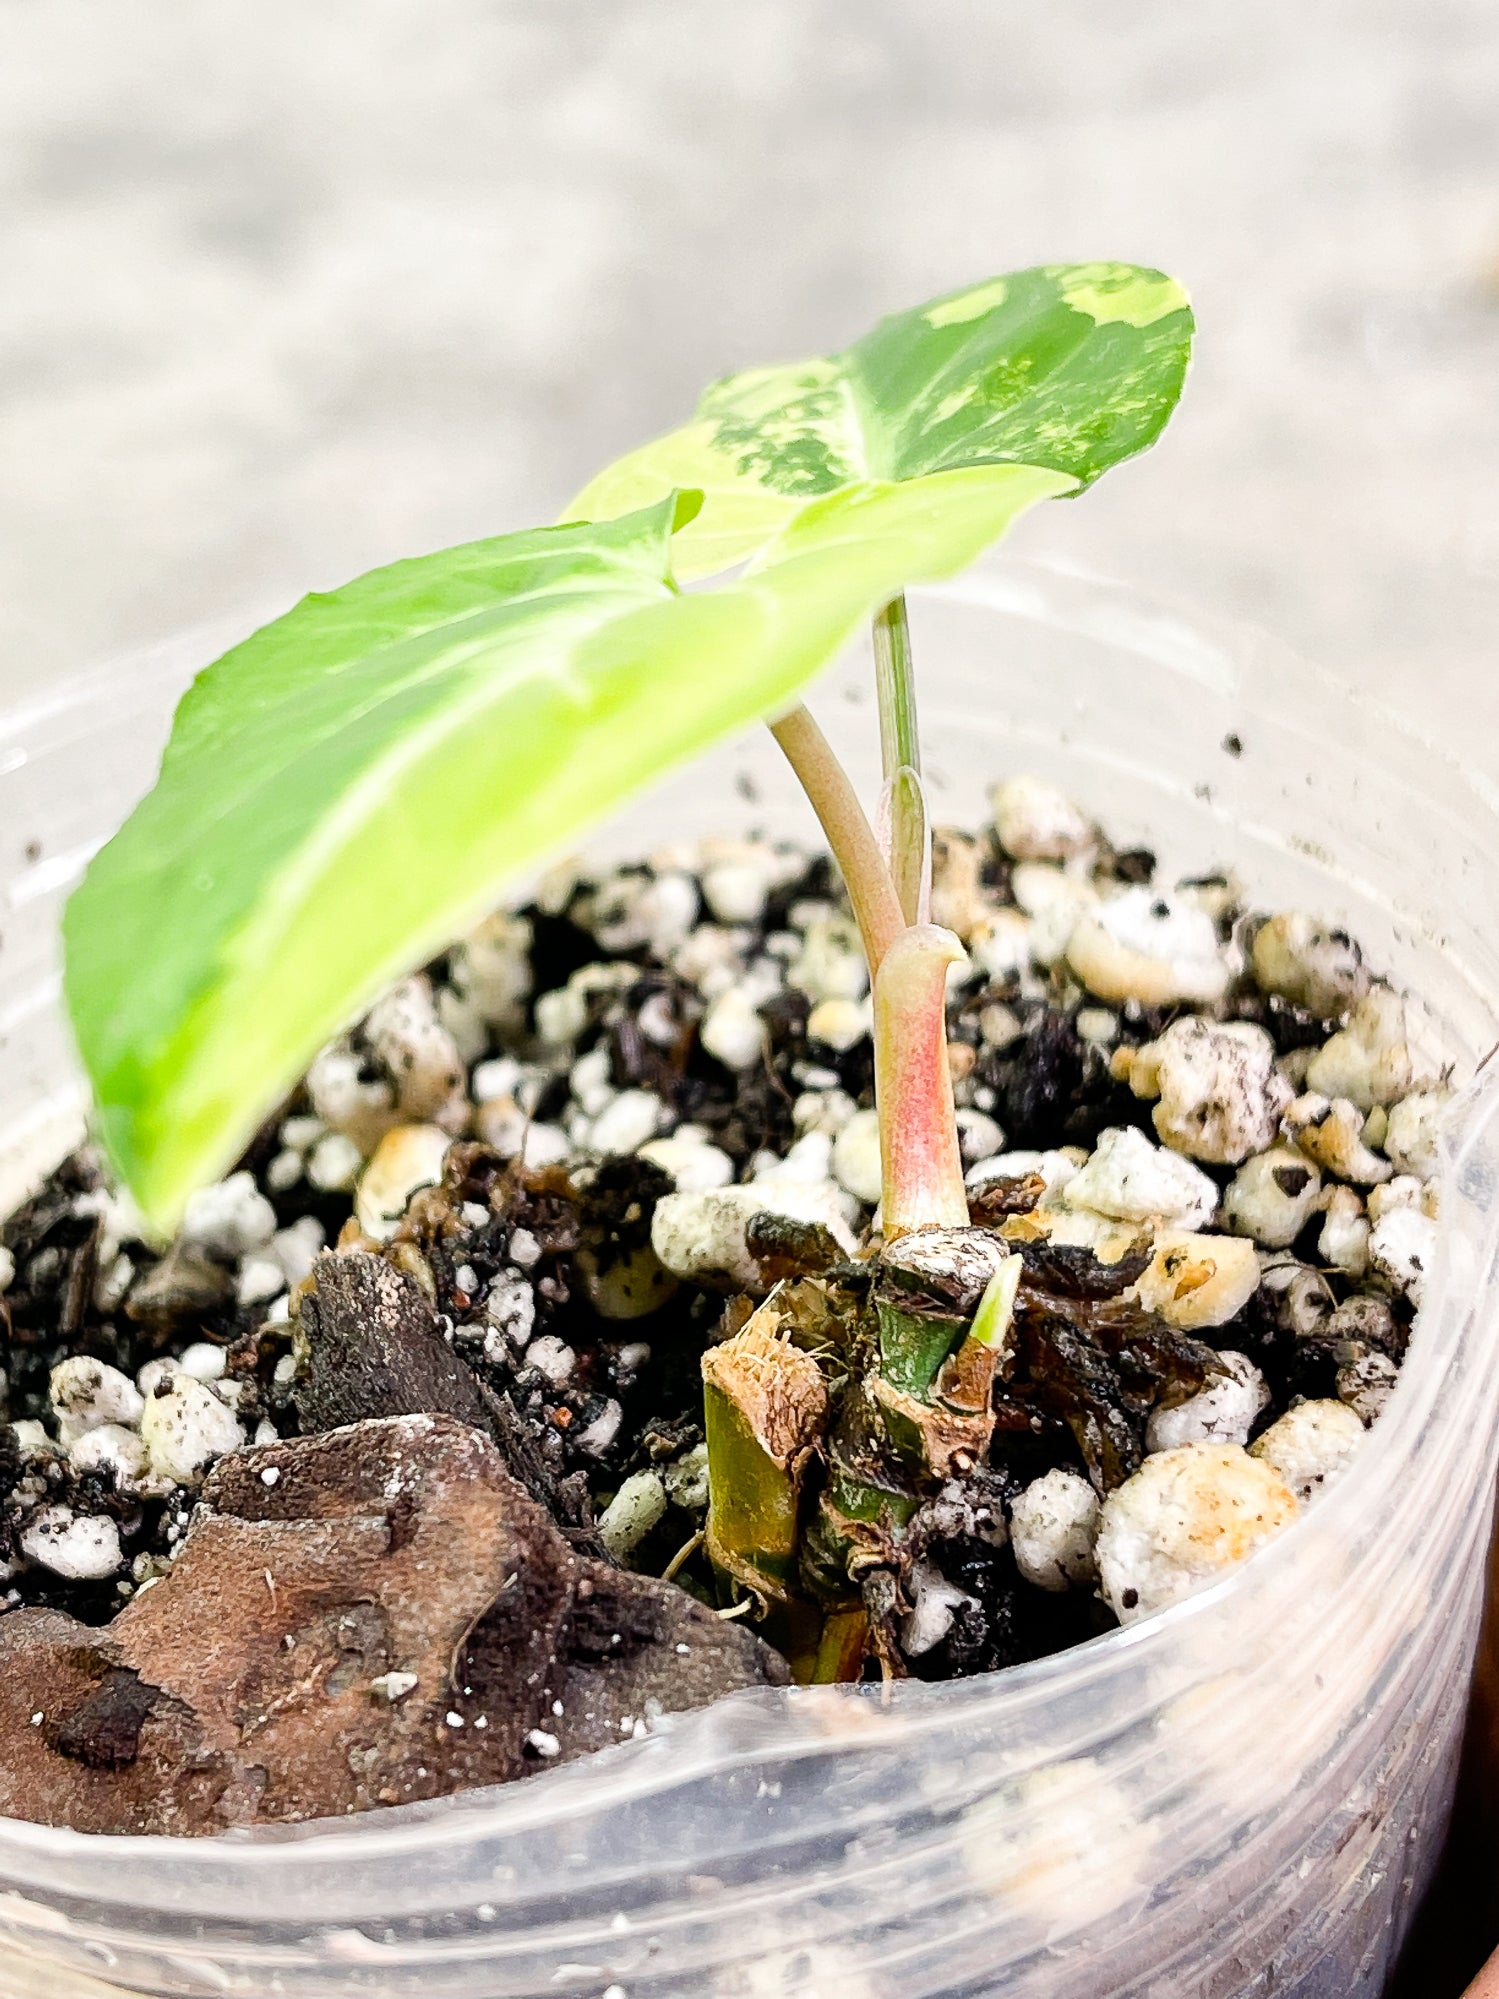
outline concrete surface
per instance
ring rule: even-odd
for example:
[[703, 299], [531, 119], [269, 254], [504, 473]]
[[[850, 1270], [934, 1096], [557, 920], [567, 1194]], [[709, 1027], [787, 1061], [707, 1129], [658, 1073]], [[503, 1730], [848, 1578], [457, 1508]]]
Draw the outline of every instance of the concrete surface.
[[1047, 0], [377, 0], [0, 0], [0, 694], [232, 606], [272, 603], [398, 554], [549, 517], [602, 459], [683, 414], [701, 382], [733, 365], [836, 345], [879, 314], [994, 270], [1041, 259], [1120, 256], [1163, 264], [1189, 281], [1201, 313], [1200, 365], [1169, 439], [1151, 458], [1021, 526], [1021, 545], [1272, 625], [1316, 657], [1364, 677], [1472, 752], [1499, 717], [1492, 634], [1499, 592], [1499, 14], [1491, 0], [1130, 0]]

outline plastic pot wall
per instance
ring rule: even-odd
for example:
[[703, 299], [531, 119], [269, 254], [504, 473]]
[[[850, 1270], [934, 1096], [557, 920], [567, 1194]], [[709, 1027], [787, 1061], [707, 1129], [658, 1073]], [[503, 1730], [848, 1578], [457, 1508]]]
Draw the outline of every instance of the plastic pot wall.
[[[942, 1687], [900, 1686], [890, 1703], [829, 1690], [743, 1696], [606, 1755], [511, 1788], [343, 1823], [199, 1842], [94, 1838], [0, 1822], [0, 1992], [484, 1999], [981, 1999], [1348, 1999], [1380, 1992], [1445, 1824], [1476, 1626], [1499, 1401], [1499, 1076], [1470, 1084], [1450, 1126], [1441, 1255], [1396, 1397], [1351, 1475], [1286, 1535], [1221, 1584], [1153, 1621], [1012, 1673]], [[1023, 768], [1056, 778], [1104, 821], [1117, 844], [1150, 843], [1170, 875], [1234, 866], [1259, 906], [1303, 907], [1347, 924], [1380, 966], [1426, 1000], [1428, 1039], [1470, 1075], [1495, 1040], [1499, 971], [1490, 922], [1499, 870], [1499, 821], [1486, 791], [1441, 756], [1252, 634], [1224, 633], [1116, 588], [1007, 561], [912, 602], [936, 815], [977, 824], [992, 779]], [[80, 1095], [57, 1010], [53, 944], [60, 901], [89, 853], [148, 781], [175, 693], [213, 647], [202, 634], [52, 690], [0, 719], [0, 1185], [12, 1196], [77, 1130]], [[769, 739], [751, 738], [671, 782], [599, 842], [620, 855], [712, 830], [813, 831]], [[872, 793], [878, 751], [863, 659], [818, 689], [813, 704]]]

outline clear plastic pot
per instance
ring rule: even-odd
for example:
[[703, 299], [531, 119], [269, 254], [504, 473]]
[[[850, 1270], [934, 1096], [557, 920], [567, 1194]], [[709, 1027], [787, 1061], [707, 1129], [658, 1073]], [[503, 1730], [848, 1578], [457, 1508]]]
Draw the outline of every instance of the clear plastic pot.
[[[1153, 1621], [1002, 1676], [876, 1698], [827, 1691], [743, 1696], [595, 1759], [511, 1788], [343, 1823], [202, 1842], [89, 1838], [12, 1821], [0, 1825], [0, 1989], [7, 1993], [415, 1995], [428, 1999], [720, 1999], [979, 1999], [1343, 1999], [1379, 1993], [1444, 1827], [1474, 1636], [1495, 1459], [1499, 1075], [1469, 1085], [1451, 1124], [1441, 1254], [1398, 1393], [1354, 1472], [1305, 1519], [1226, 1581]], [[1221, 633], [1110, 586], [1004, 562], [912, 604], [937, 813], [974, 822], [995, 775], [1024, 767], [1059, 778], [1125, 842], [1149, 841], [1168, 871], [1234, 865], [1262, 904], [1306, 907], [1343, 922], [1430, 1007], [1432, 1034], [1469, 1075], [1495, 1040], [1499, 970], [1492, 919], [1499, 823], [1490, 792], [1376, 712], [1246, 633]], [[64, 1144], [80, 1102], [57, 1013], [52, 944], [60, 896], [148, 776], [174, 692], [212, 646], [202, 636], [56, 689], [0, 720], [4, 847], [0, 1099], [9, 1188]], [[678, 778], [607, 833], [616, 853], [707, 830], [811, 828], [774, 750], [754, 737]], [[814, 702], [869, 783], [876, 753], [866, 673], [854, 662]]]

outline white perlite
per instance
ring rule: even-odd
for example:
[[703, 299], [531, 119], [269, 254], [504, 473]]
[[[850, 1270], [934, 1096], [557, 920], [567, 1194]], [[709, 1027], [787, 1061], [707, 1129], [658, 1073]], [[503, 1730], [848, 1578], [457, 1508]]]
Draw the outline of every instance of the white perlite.
[[759, 1266], [749, 1253], [745, 1237], [748, 1224], [757, 1212], [767, 1212], [821, 1224], [828, 1229], [841, 1249], [851, 1255], [854, 1245], [843, 1216], [841, 1189], [830, 1183], [806, 1185], [789, 1179], [671, 1194], [657, 1203], [652, 1219], [652, 1245], [660, 1262], [677, 1276], [751, 1291], [760, 1285]]
[[147, 1395], [139, 1429], [155, 1474], [183, 1485], [194, 1484], [216, 1459], [242, 1446], [245, 1434], [235, 1416], [210, 1389], [179, 1370]]
[[1166, 1144], [1200, 1161], [1234, 1165], [1273, 1144], [1280, 1120], [1293, 1092], [1276, 1067], [1274, 1046], [1265, 1030], [1248, 1022], [1219, 1023], [1188, 1016], [1172, 1023], [1162, 1035], [1119, 1064], [1136, 1096], [1159, 1099], [1151, 1116], [1157, 1133]]
[[69, 1446], [68, 1455], [70, 1463], [78, 1471], [99, 1470], [111, 1476], [119, 1491], [134, 1490], [149, 1473], [149, 1461], [145, 1446], [135, 1430], [118, 1424], [106, 1423], [79, 1436]]
[[1389, 1160], [1381, 1158], [1366, 1143], [1364, 1114], [1347, 1098], [1332, 1100], [1310, 1090], [1297, 1098], [1288, 1106], [1283, 1120], [1285, 1132], [1312, 1161], [1332, 1175], [1356, 1185], [1374, 1186], [1388, 1179], [1393, 1171]]
[[882, 1166], [878, 1111], [872, 1109], [857, 1110], [838, 1133], [832, 1148], [832, 1171], [839, 1185], [862, 1202], [873, 1206], [880, 1201], [882, 1189]]
[[1356, 1279], [1364, 1275], [1367, 1268], [1370, 1228], [1360, 1197], [1350, 1187], [1333, 1187], [1327, 1197], [1322, 1228], [1318, 1240], [1318, 1252], [1324, 1261], [1347, 1276]]
[[131, 1428], [139, 1423], [144, 1405], [143, 1395], [124, 1373], [109, 1364], [84, 1356], [70, 1356], [53, 1367], [49, 1380], [49, 1398], [57, 1417], [59, 1434], [65, 1447], [88, 1431], [109, 1423]]
[[1246, 1444], [1255, 1420], [1270, 1402], [1270, 1391], [1260, 1370], [1241, 1352], [1225, 1348], [1217, 1356], [1225, 1371], [1196, 1394], [1175, 1405], [1156, 1407], [1149, 1417], [1146, 1434], [1146, 1449], [1153, 1454], [1193, 1443], [1217, 1443]]
[[32, 1561], [70, 1580], [98, 1580], [114, 1574], [122, 1565], [123, 1555], [117, 1523], [106, 1516], [76, 1514], [66, 1505], [51, 1505], [38, 1509], [19, 1538], [22, 1551]]
[[1166, 1229], [1155, 1233], [1152, 1260], [1138, 1282], [1138, 1295], [1145, 1308], [1181, 1329], [1190, 1331], [1225, 1324], [1249, 1301], [1260, 1283], [1259, 1261], [1253, 1243], [1241, 1238]]
[[656, 1165], [671, 1176], [678, 1192], [698, 1192], [728, 1184], [734, 1178], [734, 1163], [727, 1153], [699, 1137], [693, 1137], [680, 1132], [670, 1137], [654, 1139], [639, 1148], [639, 1157]]
[[1266, 1429], [1250, 1448], [1250, 1454], [1266, 1462], [1276, 1471], [1303, 1506], [1330, 1488], [1354, 1460], [1367, 1434], [1357, 1411], [1340, 1400], [1309, 1400], [1295, 1405]]
[[1371, 981], [1358, 946], [1342, 931], [1325, 929], [1302, 912], [1284, 912], [1271, 917], [1256, 931], [1251, 952], [1254, 974], [1262, 990], [1302, 1005], [1321, 1018], [1340, 1016], [1367, 993]]
[[766, 1028], [758, 1013], [758, 999], [754, 993], [737, 984], [730, 987], [712, 1003], [700, 1026], [700, 1040], [704, 1049], [727, 1068], [738, 1071], [752, 1067], [762, 1059], [766, 1045]]
[[1142, 1222], [1155, 1219], [1191, 1228], [1208, 1222], [1218, 1202], [1218, 1188], [1207, 1175], [1179, 1154], [1154, 1145], [1136, 1126], [1110, 1128], [1101, 1133], [1095, 1151], [1085, 1166], [1068, 1181], [1061, 1197], [1065, 1207], [1087, 1209], [1116, 1220]]
[[908, 1657], [918, 1657], [930, 1651], [946, 1638], [952, 1627], [956, 1612], [965, 1605], [976, 1607], [976, 1600], [948, 1580], [930, 1563], [918, 1561], [913, 1566], [908, 1586], [912, 1607], [902, 1622], [902, 1647]]
[[1135, 1623], [1215, 1579], [1296, 1518], [1296, 1499], [1275, 1470], [1237, 1445], [1194, 1443], [1148, 1457], [1140, 1469], [1105, 1500], [1096, 1550], [1102, 1593], [1123, 1625]]
[[1436, 1253], [1437, 1225], [1433, 1218], [1418, 1208], [1404, 1205], [1387, 1209], [1372, 1225], [1368, 1240], [1369, 1267], [1393, 1287], [1408, 1294], [1418, 1307], [1421, 1302], [1425, 1281]]
[[1094, 1549], [1100, 1522], [1100, 1505], [1091, 1485], [1078, 1474], [1056, 1467], [1032, 1482], [1016, 1499], [1011, 1510], [1010, 1537], [1016, 1565], [1025, 1580], [1051, 1593], [1093, 1583], [1097, 1576]]
[[666, 1120], [665, 1106], [653, 1092], [643, 1089], [629, 1089], [620, 1092], [595, 1116], [588, 1132], [588, 1150], [603, 1155], [629, 1154], [654, 1137]]
[[1024, 861], [1061, 861], [1084, 854], [1094, 843], [1093, 829], [1074, 803], [1058, 788], [1034, 776], [1021, 775], [996, 785], [990, 794], [995, 826], [1001, 848], [1013, 859]]
[[1100, 906], [1076, 925], [1065, 950], [1069, 966], [1096, 997], [1114, 1003], [1135, 999], [1146, 1005], [1167, 1005], [1183, 1001], [1210, 1002], [1224, 994], [1231, 973], [1211, 918], [1190, 898], [1133, 886]]
[[1412, 1063], [1406, 1036], [1404, 1000], [1386, 986], [1374, 986], [1354, 1009], [1345, 1028], [1331, 1037], [1308, 1061], [1306, 1087], [1329, 1098], [1347, 1097], [1362, 1111], [1393, 1104], [1409, 1091], [1412, 1079]]
[[243, 1170], [194, 1193], [189, 1199], [180, 1231], [181, 1240], [231, 1263], [264, 1247], [276, 1232], [277, 1218], [273, 1206], [258, 1189], [253, 1173]]
[[651, 1471], [640, 1471], [626, 1479], [599, 1518], [597, 1524], [599, 1539], [617, 1561], [624, 1563], [634, 1549], [659, 1522], [664, 1515], [668, 1504], [666, 1490], [660, 1475]]
[[1451, 1094], [1444, 1088], [1428, 1088], [1413, 1092], [1390, 1108], [1384, 1143], [1385, 1152], [1396, 1170], [1425, 1180], [1435, 1176], [1440, 1163], [1439, 1134]]
[[421, 1188], [441, 1181], [444, 1160], [451, 1141], [449, 1133], [434, 1123], [394, 1126], [380, 1141], [359, 1182], [354, 1208], [361, 1230], [376, 1240], [388, 1240], [394, 1233], [413, 1194]]
[[1251, 1238], [1268, 1248], [1285, 1248], [1293, 1242], [1317, 1210], [1321, 1196], [1321, 1177], [1316, 1167], [1296, 1148], [1281, 1144], [1249, 1160], [1239, 1170], [1223, 1197], [1224, 1223], [1230, 1231]]

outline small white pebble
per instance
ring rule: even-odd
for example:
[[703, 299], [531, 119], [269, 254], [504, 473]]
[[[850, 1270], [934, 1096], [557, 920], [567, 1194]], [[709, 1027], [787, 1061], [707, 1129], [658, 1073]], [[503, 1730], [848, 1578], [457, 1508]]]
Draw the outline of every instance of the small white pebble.
[[236, 1301], [243, 1308], [267, 1302], [286, 1288], [286, 1278], [278, 1262], [268, 1257], [254, 1256], [248, 1258], [241, 1264], [236, 1281]]
[[463, 1716], [454, 1710], [449, 1710], [445, 1716], [445, 1722], [448, 1727], [455, 1730], [463, 1728], [466, 1724]]
[[714, 917], [722, 924], [757, 924], [763, 913], [770, 883], [766, 870], [754, 860], [729, 860], [707, 868], [702, 877], [703, 897]]
[[560, 1739], [556, 1735], [540, 1729], [533, 1729], [526, 1737], [527, 1746], [538, 1756], [545, 1759], [555, 1758], [560, 1752]]
[[1342, 931], [1325, 929], [1303, 912], [1286, 912], [1271, 916], [1255, 933], [1251, 954], [1254, 973], [1263, 991], [1284, 997], [1324, 1018], [1341, 1015], [1368, 992], [1370, 979], [1357, 944]]
[[1023, 861], [1062, 861], [1085, 853], [1093, 843], [1093, 829], [1074, 803], [1060, 789], [1046, 781], [1025, 773], [996, 785], [990, 794], [995, 826], [1001, 848], [1013, 859]]
[[278, 1386], [288, 1386], [297, 1376], [297, 1362], [294, 1354], [288, 1353], [279, 1357], [273, 1370], [273, 1382]]
[[261, 1483], [268, 1488], [272, 1488], [280, 1482], [281, 1472], [278, 1467], [270, 1466], [261, 1471], [259, 1475]]
[[563, 1387], [571, 1378], [576, 1368], [576, 1356], [573, 1348], [556, 1336], [548, 1335], [531, 1341], [526, 1351], [527, 1364], [536, 1368], [553, 1387]]
[[58, 1448], [42, 1423], [33, 1419], [19, 1419], [10, 1426], [23, 1462], [56, 1456]]
[[901, 1634], [902, 1648], [908, 1657], [918, 1657], [930, 1651], [948, 1636], [958, 1609], [977, 1604], [973, 1597], [949, 1581], [930, 1562], [918, 1561], [913, 1565], [907, 1586], [911, 1601], [911, 1609], [903, 1620]]
[[242, 1446], [245, 1434], [234, 1416], [210, 1389], [179, 1371], [172, 1374], [163, 1394], [155, 1391], [148, 1395], [139, 1428], [155, 1473], [178, 1484], [193, 1485], [214, 1460]]
[[857, 929], [851, 918], [835, 914], [814, 918], [804, 929], [801, 951], [787, 969], [787, 983], [808, 995], [815, 1005], [830, 999], [861, 1000], [868, 987], [868, 974]]
[[253, 1174], [243, 1170], [194, 1193], [188, 1201], [180, 1232], [182, 1240], [226, 1261], [236, 1261], [264, 1247], [276, 1230], [275, 1210], [258, 1188]]
[[14, 1254], [7, 1246], [0, 1245], [0, 1295], [4, 1294], [10, 1287], [14, 1280], [16, 1269]]
[[413, 1195], [421, 1188], [440, 1183], [446, 1154], [451, 1141], [449, 1133], [435, 1123], [396, 1125], [381, 1139], [360, 1178], [354, 1206], [361, 1230], [378, 1241], [392, 1237]]
[[982, 1110], [971, 1108], [961, 1108], [955, 1113], [962, 1157], [966, 1165], [972, 1165], [999, 1155], [1005, 1143], [1005, 1133], [997, 1121]]
[[1419, 1306], [1436, 1251], [1437, 1223], [1419, 1208], [1403, 1206], [1388, 1209], [1373, 1222], [1368, 1239], [1369, 1268], [1397, 1289], [1404, 1292]]
[[536, 1315], [535, 1293], [529, 1281], [517, 1272], [502, 1269], [495, 1277], [485, 1300], [485, 1315], [488, 1322], [517, 1347], [524, 1347], [533, 1332]]
[[676, 1275], [710, 1283], [727, 1283], [736, 1289], [753, 1290], [759, 1287], [759, 1266], [749, 1253], [745, 1231], [756, 1213], [764, 1211], [820, 1224], [828, 1229], [841, 1250], [851, 1255], [854, 1245], [844, 1214], [846, 1196], [836, 1184], [808, 1185], [789, 1179], [671, 1194], [658, 1201], [652, 1216], [651, 1241], [659, 1261]]
[[1211, 919], [1188, 898], [1141, 886], [1128, 888], [1081, 919], [1066, 942], [1068, 964], [1092, 995], [1112, 1003], [1135, 999], [1146, 1005], [1167, 1005], [1183, 1001], [1211, 1002], [1223, 995], [1231, 972]]
[[1390, 1179], [1392, 1169], [1389, 1161], [1378, 1156], [1366, 1140], [1364, 1114], [1347, 1098], [1331, 1100], [1314, 1092], [1307, 1092], [1294, 1099], [1287, 1108], [1282, 1121], [1285, 1134], [1322, 1169], [1335, 1176], [1358, 1185], [1373, 1186]]
[[197, 1342], [188, 1346], [177, 1359], [176, 1366], [197, 1380], [206, 1384], [221, 1379], [226, 1372], [227, 1356], [225, 1348], [209, 1342]]
[[273, 1193], [285, 1193], [302, 1179], [304, 1167], [302, 1156], [288, 1147], [274, 1155], [265, 1169], [265, 1179], [268, 1189]]
[[622, 1407], [617, 1399], [609, 1398], [593, 1421], [572, 1435], [573, 1450], [600, 1458], [607, 1452], [617, 1438], [623, 1419]]
[[1404, 1000], [1388, 987], [1374, 986], [1354, 1008], [1347, 1025], [1313, 1054], [1306, 1071], [1306, 1087], [1331, 1099], [1347, 1097], [1363, 1112], [1395, 1103], [1411, 1089], [1412, 1065], [1406, 1034]]
[[1134, 1623], [1212, 1581], [1293, 1520], [1299, 1510], [1294, 1496], [1271, 1466], [1251, 1456], [1239, 1445], [1194, 1443], [1153, 1455], [1104, 1502], [1096, 1551], [1102, 1593], [1122, 1624]]
[[593, 1120], [588, 1135], [588, 1150], [605, 1155], [620, 1155], [632, 1153], [656, 1135], [667, 1115], [662, 1101], [654, 1092], [643, 1089], [629, 1089], [619, 1092]]
[[882, 1161], [879, 1116], [874, 1108], [856, 1111], [838, 1133], [832, 1147], [831, 1162], [833, 1176], [841, 1187], [860, 1201], [872, 1206], [880, 1201], [882, 1189]]
[[757, 1010], [758, 1004], [741, 984], [730, 987], [712, 1003], [698, 1031], [703, 1048], [727, 1068], [739, 1072], [760, 1062], [766, 1043], [766, 1030]]
[[257, 1446], [265, 1446], [279, 1441], [279, 1433], [270, 1418], [261, 1418], [257, 1425], [252, 1442]]
[[68, 1453], [69, 1461], [77, 1471], [100, 1470], [111, 1474], [120, 1491], [130, 1491], [148, 1474], [149, 1462], [145, 1447], [135, 1430], [116, 1424], [104, 1424], [83, 1434], [71, 1443]]
[[304, 1282], [311, 1273], [316, 1258], [326, 1241], [323, 1225], [313, 1216], [305, 1216], [276, 1233], [269, 1247], [269, 1253], [279, 1266], [287, 1287], [294, 1288]]
[[34, 1563], [70, 1580], [100, 1580], [113, 1574], [122, 1566], [123, 1554], [117, 1524], [106, 1516], [78, 1514], [65, 1505], [49, 1505], [36, 1510], [20, 1537], [21, 1550]]
[[59, 1433], [65, 1445], [86, 1431], [109, 1422], [131, 1428], [139, 1422], [144, 1405], [142, 1392], [119, 1369], [89, 1356], [70, 1356], [53, 1367], [49, 1379], [49, 1400], [58, 1417]]
[[868, 1004], [835, 997], [821, 1002], [813, 1008], [807, 1022], [808, 1040], [819, 1042], [840, 1052], [847, 1052], [869, 1036], [871, 1029], [871, 1013]]
[[1054, 1468], [1035, 1480], [1015, 1499], [1011, 1510], [1010, 1537], [1016, 1565], [1024, 1580], [1053, 1593], [1092, 1584], [1098, 1576], [1093, 1552], [1100, 1521], [1100, 1505], [1089, 1481], [1064, 1468]]
[[373, 1679], [370, 1684], [371, 1692], [379, 1699], [390, 1705], [394, 1705], [412, 1692], [418, 1684], [418, 1675], [412, 1672], [391, 1670]]
[[1322, 1179], [1316, 1167], [1295, 1146], [1279, 1145], [1246, 1161], [1239, 1169], [1222, 1198], [1225, 1224], [1230, 1231], [1253, 1239], [1267, 1248], [1286, 1248], [1295, 1240], [1320, 1206]]
[[1440, 1136], [1450, 1097], [1446, 1089], [1430, 1088], [1413, 1092], [1390, 1107], [1384, 1140], [1384, 1150], [1397, 1172], [1427, 1180], [1437, 1173], [1440, 1163]]
[[726, 1185], [734, 1179], [734, 1165], [730, 1156], [717, 1147], [701, 1140], [683, 1137], [680, 1133], [666, 1138], [654, 1139], [640, 1147], [638, 1156], [658, 1166], [672, 1177], [678, 1191], [691, 1192]]
[[1269, 1405], [1270, 1391], [1261, 1372], [1242, 1352], [1225, 1348], [1217, 1356], [1226, 1373], [1209, 1381], [1199, 1392], [1172, 1406], [1157, 1406], [1149, 1417], [1146, 1433], [1146, 1452], [1167, 1451], [1189, 1443], [1219, 1443], [1246, 1444], [1257, 1416]]
[[1169, 1230], [1156, 1232], [1151, 1262], [1138, 1281], [1138, 1295], [1145, 1308], [1180, 1329], [1191, 1331], [1226, 1324], [1249, 1302], [1260, 1282], [1260, 1265], [1253, 1243], [1246, 1239], [1213, 1234]]
[[1322, 1226], [1318, 1240], [1318, 1253], [1325, 1262], [1352, 1278], [1362, 1277], [1368, 1266], [1369, 1224], [1359, 1195], [1351, 1187], [1334, 1187], [1328, 1193]]
[[660, 1475], [643, 1469], [627, 1478], [599, 1517], [597, 1523], [599, 1539], [615, 1559], [623, 1563], [664, 1516], [668, 1503], [666, 1490]]
[[1298, 1403], [1273, 1422], [1250, 1447], [1250, 1454], [1270, 1464], [1304, 1506], [1331, 1487], [1350, 1465], [1368, 1434], [1358, 1414], [1342, 1400], [1311, 1400]]
[[1118, 1034], [1118, 1016], [1110, 1010], [1096, 1007], [1083, 1007], [1078, 1010], [1074, 1023], [1079, 1039], [1086, 1043], [1101, 1046], [1111, 1045], [1116, 1039]]
[[1067, 1207], [1084, 1208], [1120, 1221], [1142, 1221], [1157, 1219], [1191, 1228], [1208, 1222], [1217, 1206], [1218, 1190], [1212, 1179], [1178, 1153], [1153, 1145], [1137, 1127], [1127, 1126], [1104, 1130], [1088, 1163], [1068, 1183], [1062, 1196]]
[[471, 1091], [476, 1104], [513, 1095], [521, 1080], [522, 1068], [519, 1060], [510, 1056], [502, 1056], [479, 1063], [472, 1072]]
[[309, 1183], [320, 1192], [345, 1192], [353, 1187], [363, 1165], [363, 1155], [357, 1145], [342, 1132], [332, 1132], [318, 1142], [307, 1159], [306, 1172]]
[[540, 1259], [542, 1251], [537, 1237], [529, 1230], [521, 1226], [513, 1231], [510, 1239], [508, 1254], [510, 1261], [522, 1271], [532, 1269]]
[[1281, 1115], [1291, 1100], [1291, 1088], [1276, 1068], [1274, 1045], [1264, 1029], [1247, 1022], [1214, 1022], [1190, 1015], [1172, 1022], [1160, 1037], [1135, 1051], [1128, 1062], [1128, 1081], [1136, 1096], [1156, 1099], [1152, 1120], [1161, 1141], [1197, 1160], [1215, 1164], [1237, 1164], [1275, 1142]]
[[1394, 1362], [1383, 1352], [1371, 1350], [1339, 1369], [1336, 1379], [1337, 1396], [1368, 1426], [1372, 1426], [1384, 1412], [1398, 1379], [1398, 1371]]
[[1013, 1150], [982, 1160], [968, 1170], [964, 1182], [971, 1192], [1001, 1180], [1026, 1178], [1034, 1174], [1039, 1175], [1044, 1182], [1042, 1200], [1048, 1203], [1059, 1197], [1077, 1174], [1083, 1162], [1083, 1157], [1066, 1150]]
[[668, 1465], [662, 1475], [665, 1489], [672, 1503], [689, 1512], [704, 1512], [709, 1502], [709, 1470], [706, 1444], [699, 1444]]
[[521, 1156], [525, 1165], [534, 1169], [562, 1163], [569, 1156], [571, 1149], [566, 1133], [554, 1124], [532, 1123], [526, 1131], [521, 1147]]

